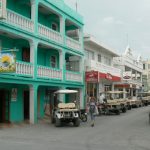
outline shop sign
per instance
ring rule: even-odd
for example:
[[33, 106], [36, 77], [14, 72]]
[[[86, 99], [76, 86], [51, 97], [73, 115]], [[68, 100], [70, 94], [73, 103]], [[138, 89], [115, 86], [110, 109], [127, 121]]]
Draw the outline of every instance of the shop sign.
[[14, 53], [0, 53], [0, 73], [9, 72], [15, 72], [16, 68], [16, 58]]
[[130, 71], [125, 71], [127, 72], [123, 72], [123, 79], [126, 80], [131, 80], [132, 76], [132, 72]]
[[111, 80], [113, 79], [113, 76], [109, 73], [106, 74], [106, 79]]
[[11, 99], [12, 101], [16, 101], [17, 99], [17, 88], [12, 88], [11, 95]]
[[86, 72], [85, 76], [86, 74], [86, 82], [99, 82], [99, 72], [97, 71], [89, 71], [91, 72]]
[[7, 12], [6, 11], [6, 0], [0, 0], [0, 19], [6, 19]]

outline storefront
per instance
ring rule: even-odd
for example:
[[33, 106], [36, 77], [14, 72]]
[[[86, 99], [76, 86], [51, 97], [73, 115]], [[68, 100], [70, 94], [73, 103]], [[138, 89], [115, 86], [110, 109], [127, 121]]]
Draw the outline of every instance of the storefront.
[[92, 96], [97, 97], [95, 98], [99, 98], [99, 94], [103, 92], [113, 90], [113, 84], [114, 82], [118, 82], [122, 79], [120, 77], [112, 75], [109, 73], [105, 74], [107, 73], [102, 73], [98, 71], [88, 71], [88, 73], [87, 71], [85, 75], [86, 77], [85, 76], [86, 82], [86, 91], [87, 95], [91, 97]]

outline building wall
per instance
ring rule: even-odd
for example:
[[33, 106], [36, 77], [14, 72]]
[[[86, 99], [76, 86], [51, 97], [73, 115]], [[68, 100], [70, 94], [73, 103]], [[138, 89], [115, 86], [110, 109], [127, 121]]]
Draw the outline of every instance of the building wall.
[[[66, 5], [63, 1], [58, 3], [54, 0], [35, 0], [32, 6], [29, 0], [25, 1], [7, 0], [8, 14], [6, 20], [0, 20], [0, 44], [1, 42], [2, 51], [4, 51], [6, 47], [9, 50], [15, 47], [17, 49], [16, 54], [16, 59], [19, 64], [17, 67], [20, 69], [18, 72], [0, 74], [1, 79], [0, 84], [5, 89], [7, 89], [6, 83], [9, 84], [10, 94], [12, 88], [16, 87], [18, 90], [17, 100], [15, 101], [10, 100], [10, 122], [19, 122], [24, 120], [23, 111], [23, 91], [26, 86], [30, 93], [30, 100], [31, 104], [30, 108], [33, 113], [29, 115], [32, 123], [37, 122], [37, 113], [39, 118], [44, 116], [45, 95], [46, 89], [50, 87], [54, 90], [68, 87], [74, 89], [82, 89], [81, 100], [81, 106], [84, 107], [84, 85], [83, 74], [84, 76], [83, 67], [84, 52], [83, 49], [83, 19], [78, 13], [74, 11]], [[80, 72], [70, 72], [69, 71], [70, 75], [67, 80], [67, 73], [65, 61], [65, 57], [67, 53], [80, 58]], [[67, 25], [71, 23], [76, 25], [76, 28], [80, 29], [80, 35], [78, 40], [69, 39], [67, 44], [66, 30], [72, 29]], [[29, 48], [30, 52], [30, 62], [22, 61], [22, 50], [23, 46]], [[45, 10], [50, 9], [48, 10], [54, 12], [55, 15], [48, 16], [38, 13], [38, 6], [40, 5], [47, 7]], [[57, 58], [57, 66], [54, 70], [50, 65], [50, 59], [54, 54]], [[51, 30], [51, 26], [54, 21], [57, 24], [59, 28], [58, 32]], [[41, 76], [39, 78], [38, 65], [41, 65], [45, 70], [40, 74]], [[41, 35], [39, 30], [39, 23], [44, 24], [44, 29]], [[62, 78], [57, 78], [59, 72], [55, 72], [55, 69], [61, 71]], [[41, 105], [38, 108], [38, 98]], [[48, 77], [45, 75], [49, 75], [51, 72], [51, 77]], [[29, 73], [30, 66], [33, 68]], [[49, 69], [49, 72], [46, 70]]]

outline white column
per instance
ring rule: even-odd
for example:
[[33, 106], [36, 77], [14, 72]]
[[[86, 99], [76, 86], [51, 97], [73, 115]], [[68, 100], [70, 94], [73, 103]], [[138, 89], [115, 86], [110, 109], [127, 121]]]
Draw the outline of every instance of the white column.
[[30, 118], [29, 116], [30, 120], [30, 123], [33, 124], [37, 123], [37, 94], [38, 86], [32, 85], [30, 85], [30, 106], [29, 104], [30, 108]]
[[33, 77], [36, 78], [37, 72], [37, 50], [38, 42], [34, 41], [30, 41], [30, 61], [33, 65]]
[[127, 88], [123, 87], [123, 93], [124, 91], [123, 96], [123, 98], [126, 98], [126, 92], [125, 94], [126, 90], [126, 89]]
[[65, 54], [64, 50], [60, 50], [59, 53], [59, 66], [62, 72], [62, 80], [66, 79], [65, 78], [65, 72], [66, 68], [65, 70], [66, 66], [65, 58]]
[[65, 33], [66, 35], [65, 30], [65, 17], [64, 16], [60, 16], [60, 33], [62, 34], [64, 45], [66, 42]]
[[[112, 89], [110, 90], [114, 91], [114, 84], [112, 84]], [[114, 98], [114, 94], [112, 94], [112, 98]]]
[[84, 76], [83, 70], [85, 70], [84, 67], [85, 66], [84, 63], [84, 57], [80, 57], [79, 62], [79, 72], [81, 73], [82, 79], [82, 83], [84, 78], [83, 76]]
[[80, 27], [79, 30], [79, 41], [81, 45], [81, 50], [83, 50], [83, 27]]
[[83, 89], [79, 89], [79, 100], [81, 110], [83, 107], [84, 109], [84, 102]]
[[35, 0], [31, 0], [31, 20], [33, 21], [34, 25], [34, 29], [33, 29], [35, 32], [36, 34], [38, 30], [38, 2]]

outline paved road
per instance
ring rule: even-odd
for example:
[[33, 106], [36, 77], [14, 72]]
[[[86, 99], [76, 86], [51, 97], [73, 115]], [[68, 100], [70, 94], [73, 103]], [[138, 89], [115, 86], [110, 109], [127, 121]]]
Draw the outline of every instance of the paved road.
[[55, 127], [48, 122], [41, 122], [36, 125], [25, 125], [27, 124], [19, 125], [15, 125], [10, 128], [0, 129], [0, 150], [150, 150], [150, 126], [148, 123], [148, 112], [150, 111], [150, 107], [142, 107], [144, 108], [133, 109], [124, 114], [122, 114], [119, 116], [114, 115], [112, 116], [104, 116], [96, 118], [96, 124], [94, 128], [90, 127], [90, 123], [82, 123], [80, 127], [73, 127], [69, 126], [58, 128]]

